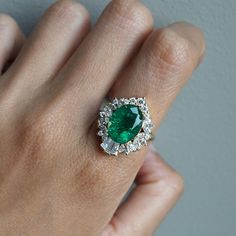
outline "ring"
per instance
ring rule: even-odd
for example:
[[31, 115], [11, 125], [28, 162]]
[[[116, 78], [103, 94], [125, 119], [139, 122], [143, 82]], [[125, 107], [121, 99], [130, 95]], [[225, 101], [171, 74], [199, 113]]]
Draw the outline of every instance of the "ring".
[[100, 146], [107, 154], [116, 156], [120, 153], [124, 153], [127, 155], [132, 152], [139, 150], [144, 146], [147, 145], [147, 141], [153, 139], [152, 130], [153, 126], [148, 108], [145, 97], [141, 98], [131, 97], [133, 98], [115, 98], [110, 102], [104, 103], [99, 112], [98, 127], [99, 130], [97, 134], [101, 137], [102, 142]]

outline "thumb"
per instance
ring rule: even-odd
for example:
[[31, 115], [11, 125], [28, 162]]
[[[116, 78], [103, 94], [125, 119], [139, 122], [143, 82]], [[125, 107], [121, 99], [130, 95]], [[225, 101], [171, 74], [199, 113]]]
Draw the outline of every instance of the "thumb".
[[136, 178], [136, 186], [127, 199], [116, 211], [110, 223], [104, 231], [103, 236], [110, 235], [111, 231], [117, 235], [130, 235], [128, 236], [136, 235], [151, 235], [155, 229], [162, 221], [170, 210], [176, 203], [183, 191], [183, 181], [182, 177], [165, 162], [156, 151], [155, 152], [152, 147], [147, 154], [147, 156]]

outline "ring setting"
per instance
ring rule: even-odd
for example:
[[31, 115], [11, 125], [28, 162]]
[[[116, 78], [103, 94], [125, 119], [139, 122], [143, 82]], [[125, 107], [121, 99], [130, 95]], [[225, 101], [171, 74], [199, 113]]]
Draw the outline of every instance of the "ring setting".
[[98, 126], [99, 130], [97, 134], [101, 137], [102, 143], [100, 145], [104, 152], [110, 155], [114, 155], [116, 156], [120, 153], [124, 153], [127, 155], [133, 152], [140, 150], [143, 146], [147, 145], [147, 142], [153, 138], [152, 134], [152, 130], [153, 126], [148, 108], [145, 97], [139, 98], [133, 97], [131, 98], [115, 98], [110, 102], [108, 102], [102, 106], [99, 113]]

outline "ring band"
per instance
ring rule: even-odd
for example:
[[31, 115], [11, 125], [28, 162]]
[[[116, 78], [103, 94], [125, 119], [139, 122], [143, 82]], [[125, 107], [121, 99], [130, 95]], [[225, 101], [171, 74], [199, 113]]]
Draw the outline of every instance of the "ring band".
[[131, 97], [133, 98], [115, 98], [110, 102], [105, 103], [101, 108], [99, 113], [98, 126], [99, 130], [97, 134], [101, 137], [102, 143], [100, 145], [105, 153], [116, 156], [120, 153], [124, 153], [127, 155], [132, 152], [140, 150], [143, 146], [147, 145], [147, 141], [153, 139], [152, 130], [153, 126], [148, 108], [145, 97], [141, 98]]

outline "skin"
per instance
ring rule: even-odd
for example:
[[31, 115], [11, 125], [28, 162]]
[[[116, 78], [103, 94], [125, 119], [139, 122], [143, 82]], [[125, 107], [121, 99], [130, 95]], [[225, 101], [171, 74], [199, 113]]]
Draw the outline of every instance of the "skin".
[[[114, 0], [109, 3], [94, 27], [90, 29], [89, 13], [80, 3], [65, 0], [55, 2], [44, 14], [32, 34], [26, 40], [15, 21], [7, 15], [0, 14], [0, 68], [1, 72], [0, 89], [0, 235], [5, 236], [21, 235], [52, 236], [96, 235], [109, 236], [147, 236], [152, 234], [176, 203], [183, 191], [184, 186], [182, 176], [169, 166], [151, 146], [127, 156], [110, 157], [103, 153], [99, 146], [100, 141], [96, 134], [96, 122], [99, 108], [105, 96], [111, 97], [146, 97], [154, 124], [155, 133], [168, 109], [203, 57], [205, 46], [203, 34], [197, 27], [187, 23], [179, 22], [161, 29], [154, 29], [152, 15], [144, 5], [134, 0]], [[125, 201], [119, 204], [135, 180], [136, 185]]]

